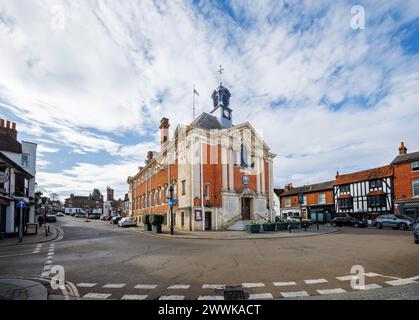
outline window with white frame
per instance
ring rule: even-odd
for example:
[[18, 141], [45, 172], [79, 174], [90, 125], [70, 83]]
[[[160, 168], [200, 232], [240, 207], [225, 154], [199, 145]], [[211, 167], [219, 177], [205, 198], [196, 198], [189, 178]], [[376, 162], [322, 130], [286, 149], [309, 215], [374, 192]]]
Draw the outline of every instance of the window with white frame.
[[210, 185], [211, 184], [207, 183], [205, 185], [204, 195], [206, 199], [209, 199], [210, 197]]
[[27, 168], [29, 167], [29, 155], [27, 154], [22, 154], [21, 159], [21, 163], [22, 167]]
[[307, 205], [307, 196], [305, 195], [303, 195], [303, 203], [301, 204], [306, 205]]
[[318, 196], [318, 204], [325, 204], [326, 202], [326, 197], [325, 193], [319, 193]]
[[412, 192], [414, 197], [419, 197], [419, 179], [416, 179], [412, 181]]
[[289, 197], [285, 198], [285, 205], [286, 207], [290, 207], [291, 205], [291, 199], [292, 198]]
[[412, 171], [419, 171], [419, 161], [415, 161], [411, 163], [411, 165]]

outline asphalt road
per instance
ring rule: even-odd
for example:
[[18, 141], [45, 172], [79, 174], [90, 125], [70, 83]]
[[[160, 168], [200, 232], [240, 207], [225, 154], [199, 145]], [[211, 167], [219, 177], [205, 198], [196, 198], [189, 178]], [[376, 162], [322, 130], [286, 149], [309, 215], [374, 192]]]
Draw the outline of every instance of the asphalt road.
[[154, 299], [162, 297], [177, 299], [192, 299], [223, 296], [225, 286], [243, 287], [246, 298], [279, 298], [295, 295], [315, 295], [354, 291], [350, 284], [351, 267], [358, 264], [365, 268], [367, 288], [390, 287], [419, 280], [419, 245], [414, 245], [411, 231], [342, 228], [338, 233], [309, 237], [245, 240], [226, 240], [172, 239], [150, 237], [131, 229], [122, 229], [103, 221], [86, 222], [82, 219], [60, 216], [56, 225], [64, 230], [64, 238], [57, 242], [0, 249], [0, 277], [47, 275], [50, 265], [60, 265], [64, 267], [66, 280], [75, 284], [81, 297], [117, 299], [125, 298]]

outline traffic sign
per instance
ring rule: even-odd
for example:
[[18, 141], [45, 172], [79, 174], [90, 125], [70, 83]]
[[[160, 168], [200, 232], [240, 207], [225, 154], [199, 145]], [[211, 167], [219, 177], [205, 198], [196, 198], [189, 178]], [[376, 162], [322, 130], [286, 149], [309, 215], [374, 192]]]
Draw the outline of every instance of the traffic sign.
[[18, 208], [25, 208], [26, 206], [26, 202], [22, 199], [20, 200], [19, 200], [17, 204], [18, 206]]
[[169, 202], [169, 206], [172, 207], [177, 204], [177, 200], [175, 199], [170, 199]]

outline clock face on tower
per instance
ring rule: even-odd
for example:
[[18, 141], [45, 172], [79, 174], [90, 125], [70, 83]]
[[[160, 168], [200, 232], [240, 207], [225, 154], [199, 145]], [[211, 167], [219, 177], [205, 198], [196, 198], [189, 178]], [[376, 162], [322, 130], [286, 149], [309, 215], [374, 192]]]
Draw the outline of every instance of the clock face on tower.
[[223, 116], [228, 119], [230, 119], [231, 118], [230, 113], [226, 108], [223, 113]]

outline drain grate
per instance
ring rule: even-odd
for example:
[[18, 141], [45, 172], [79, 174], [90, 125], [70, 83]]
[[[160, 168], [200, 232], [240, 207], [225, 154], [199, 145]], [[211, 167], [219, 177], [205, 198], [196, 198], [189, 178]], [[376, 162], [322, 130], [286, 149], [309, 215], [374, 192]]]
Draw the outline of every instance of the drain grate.
[[226, 289], [224, 291], [224, 296], [225, 300], [245, 300], [248, 298], [248, 294], [244, 292], [242, 288], [240, 287], [226, 287]]

